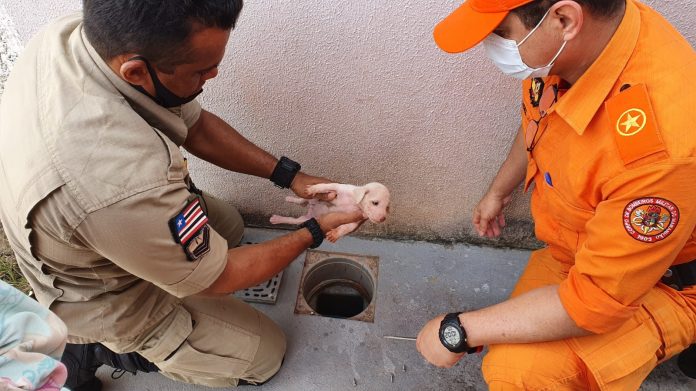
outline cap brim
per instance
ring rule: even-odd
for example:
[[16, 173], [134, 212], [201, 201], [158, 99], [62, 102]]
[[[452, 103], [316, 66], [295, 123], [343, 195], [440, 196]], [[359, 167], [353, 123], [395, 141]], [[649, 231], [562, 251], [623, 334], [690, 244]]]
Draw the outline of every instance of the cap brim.
[[475, 11], [468, 3], [465, 3], [437, 25], [434, 30], [434, 36], [436, 44], [444, 51], [450, 53], [459, 53], [471, 49], [486, 38], [505, 18], [509, 12], [485, 13]]

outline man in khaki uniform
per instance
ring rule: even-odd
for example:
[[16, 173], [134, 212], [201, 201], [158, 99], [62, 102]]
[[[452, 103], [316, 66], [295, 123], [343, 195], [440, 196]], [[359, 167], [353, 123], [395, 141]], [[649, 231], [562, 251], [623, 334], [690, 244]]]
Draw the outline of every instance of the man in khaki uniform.
[[279, 370], [285, 351], [285, 335], [270, 319], [247, 305], [224, 294], [255, 285], [275, 275], [307, 248], [320, 244], [324, 232], [346, 222], [358, 221], [359, 215], [331, 215], [307, 223], [307, 227], [263, 244], [237, 247], [243, 232], [243, 222], [237, 210], [197, 190], [190, 180], [181, 149], [226, 169], [266, 178], [305, 197], [305, 186], [325, 180], [299, 173], [299, 165], [287, 159], [278, 160], [248, 141], [222, 120], [203, 110], [194, 99], [206, 81], [216, 76], [230, 34], [242, 6], [242, 0], [185, 0], [136, 3], [124, 0], [84, 0], [84, 14], [65, 17], [48, 26], [28, 44], [7, 83], [0, 110], [0, 217], [20, 266], [42, 304], [49, 307], [68, 324], [70, 345], [63, 359], [71, 370], [67, 386], [74, 390], [97, 390], [102, 388], [93, 373], [102, 362], [126, 370], [160, 371], [172, 379], [215, 387], [263, 383]]

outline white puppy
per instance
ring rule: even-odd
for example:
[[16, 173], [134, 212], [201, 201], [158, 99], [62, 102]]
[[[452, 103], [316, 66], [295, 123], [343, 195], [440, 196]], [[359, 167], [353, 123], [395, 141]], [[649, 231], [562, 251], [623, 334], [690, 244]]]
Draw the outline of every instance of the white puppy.
[[307, 199], [291, 196], [286, 197], [286, 201], [308, 207], [307, 213], [303, 216], [297, 218], [274, 215], [269, 219], [272, 224], [300, 224], [314, 217], [318, 217], [333, 212], [349, 212], [362, 211], [364, 219], [361, 221], [342, 225], [328, 232], [325, 237], [333, 243], [347, 234], [356, 230], [364, 221], [369, 220], [375, 223], [384, 222], [389, 212], [390, 196], [389, 190], [382, 184], [374, 182], [361, 186], [333, 183], [308, 186], [308, 194], [313, 195], [332, 192], [336, 192], [336, 198], [331, 201], [322, 201], [315, 199]]

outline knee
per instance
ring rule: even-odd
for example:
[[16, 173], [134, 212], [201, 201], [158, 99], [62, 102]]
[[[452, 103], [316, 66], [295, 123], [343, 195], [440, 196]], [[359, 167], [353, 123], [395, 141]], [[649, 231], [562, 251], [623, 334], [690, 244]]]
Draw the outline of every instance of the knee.
[[228, 248], [233, 248], [240, 244], [244, 231], [244, 223], [242, 218], [239, 212], [235, 208], [231, 208], [226, 217], [224, 222], [222, 222], [222, 228], [220, 233], [224, 236], [228, 244]]
[[483, 375], [491, 390], [538, 390], [553, 387], [560, 389], [585, 389], [581, 384], [586, 384], [582, 362], [562, 340], [557, 342], [533, 344], [512, 344], [491, 346], [489, 352], [484, 358], [482, 365]]
[[525, 365], [525, 361], [520, 359], [520, 353], [515, 351], [514, 345], [492, 345], [482, 361], [482, 372], [485, 380], [488, 385], [490, 390], [517, 390], [524, 389], [524, 378], [529, 368]]
[[248, 370], [248, 374], [243, 378], [259, 382], [266, 382], [279, 371], [283, 362], [285, 356], [287, 344], [286, 337], [284, 333], [278, 325], [261, 313], [260, 341], [259, 347], [252, 363]]

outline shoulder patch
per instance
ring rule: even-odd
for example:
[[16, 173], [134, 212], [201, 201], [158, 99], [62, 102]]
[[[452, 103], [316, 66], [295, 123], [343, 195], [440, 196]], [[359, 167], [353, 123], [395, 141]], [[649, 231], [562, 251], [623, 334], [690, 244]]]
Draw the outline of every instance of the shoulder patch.
[[623, 214], [623, 221], [624, 227], [630, 236], [639, 241], [647, 243], [654, 243], [665, 239], [673, 233], [680, 219], [680, 213], [678, 207], [672, 202], [663, 198], [651, 197], [647, 197], [631, 201], [625, 208]]
[[605, 105], [608, 115], [610, 129], [614, 134], [620, 155], [625, 165], [629, 164], [656, 153], [667, 151], [662, 140], [645, 84], [638, 84], [626, 89], [617, 95], [606, 101]]
[[195, 198], [184, 207], [181, 212], [169, 221], [169, 227], [176, 242], [181, 245], [189, 261], [195, 261], [210, 251], [209, 238], [210, 234], [207, 224], [209, 219], [204, 212], [201, 206], [199, 198]]

